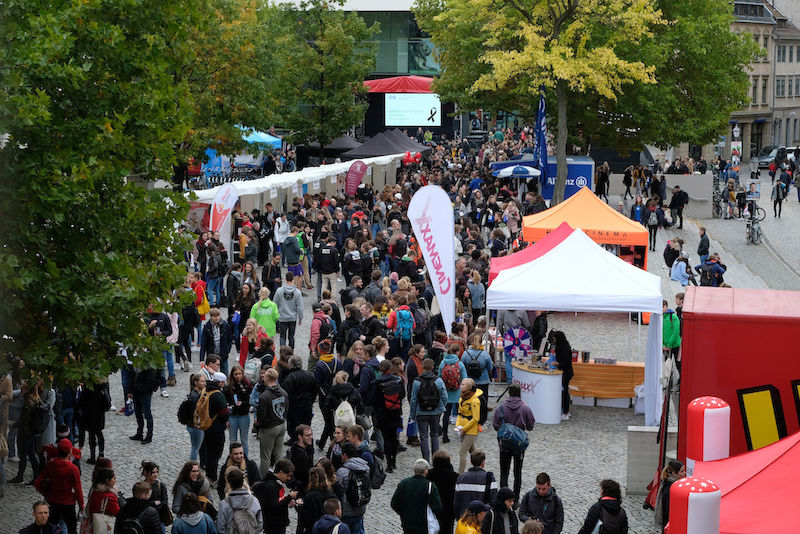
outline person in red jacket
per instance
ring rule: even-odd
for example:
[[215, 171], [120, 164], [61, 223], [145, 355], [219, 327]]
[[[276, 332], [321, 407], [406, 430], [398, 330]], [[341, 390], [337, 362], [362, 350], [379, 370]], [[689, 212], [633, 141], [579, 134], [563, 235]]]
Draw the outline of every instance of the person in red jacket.
[[65, 438], [58, 442], [58, 456], [48, 463], [34, 482], [34, 486], [45, 498], [52, 507], [51, 522], [57, 524], [62, 518], [67, 526], [69, 534], [77, 534], [77, 519], [75, 504], [82, 510], [84, 501], [79, 470], [69, 459], [73, 447], [71, 442]]
[[[196, 309], [202, 302], [204, 294], [206, 293], [206, 282], [202, 280], [200, 273], [189, 273], [190, 281], [191, 286], [196, 295], [194, 303]], [[200, 324], [198, 324], [196, 328], [197, 334], [197, 342], [198, 346], [201, 344], [202, 324], [205, 319], [205, 314], [200, 314]]]
[[116, 517], [120, 509], [118, 494], [116, 490], [116, 476], [113, 469], [105, 468], [100, 468], [97, 473], [95, 482], [90, 491], [87, 504], [87, 509], [89, 517], [95, 513], [101, 513], [107, 515]]

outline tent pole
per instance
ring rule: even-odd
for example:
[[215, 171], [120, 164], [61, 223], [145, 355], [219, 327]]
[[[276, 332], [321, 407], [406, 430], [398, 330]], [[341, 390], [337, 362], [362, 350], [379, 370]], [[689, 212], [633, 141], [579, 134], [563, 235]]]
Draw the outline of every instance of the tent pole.
[[638, 350], [640, 348], [641, 344], [641, 332], [642, 314], [640, 311], [638, 314], [637, 336], [637, 345], [636, 349]]

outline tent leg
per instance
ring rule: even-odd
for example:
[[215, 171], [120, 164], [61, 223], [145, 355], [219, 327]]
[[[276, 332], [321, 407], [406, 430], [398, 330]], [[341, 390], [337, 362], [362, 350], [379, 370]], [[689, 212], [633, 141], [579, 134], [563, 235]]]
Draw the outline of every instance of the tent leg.
[[641, 344], [641, 332], [642, 314], [640, 311], [638, 314], [637, 336], [637, 345], [636, 349], [638, 350], [640, 348]]

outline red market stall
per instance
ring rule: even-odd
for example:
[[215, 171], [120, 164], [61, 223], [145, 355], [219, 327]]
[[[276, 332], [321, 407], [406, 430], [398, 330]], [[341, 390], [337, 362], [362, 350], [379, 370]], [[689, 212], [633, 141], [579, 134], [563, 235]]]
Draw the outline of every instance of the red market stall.
[[797, 341], [800, 330], [800, 292], [730, 288], [696, 287], [689, 286], [686, 293], [683, 310], [683, 327], [678, 454], [681, 459], [686, 458], [686, 411], [688, 403], [696, 397], [709, 395], [721, 398], [731, 406], [731, 430], [730, 453], [735, 454], [765, 447], [799, 430], [800, 398], [800, 346]]

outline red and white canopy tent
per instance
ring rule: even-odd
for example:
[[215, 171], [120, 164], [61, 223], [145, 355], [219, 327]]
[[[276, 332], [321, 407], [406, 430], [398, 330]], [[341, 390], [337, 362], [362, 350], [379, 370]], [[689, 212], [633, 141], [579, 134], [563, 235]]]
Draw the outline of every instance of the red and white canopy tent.
[[431, 86], [434, 78], [412, 75], [408, 76], [400, 76], [364, 81], [364, 85], [370, 93], [433, 93]]
[[573, 232], [573, 229], [568, 223], [564, 222], [554, 230], [549, 233], [543, 238], [535, 243], [519, 251], [509, 255], [492, 258], [490, 263], [489, 284], [499, 275], [502, 270], [518, 266], [532, 261], [542, 256], [551, 250], [560, 243]]

